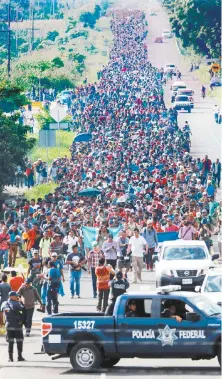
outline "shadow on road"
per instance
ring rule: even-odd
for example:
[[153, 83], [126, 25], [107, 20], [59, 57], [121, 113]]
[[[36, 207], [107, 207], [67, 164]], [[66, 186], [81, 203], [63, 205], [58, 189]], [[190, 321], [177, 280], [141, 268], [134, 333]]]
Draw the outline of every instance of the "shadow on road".
[[[173, 376], [184, 375], [189, 376], [187, 375], [193, 376], [197, 375], [210, 376], [208, 375], [215, 376], [220, 376], [220, 368], [210, 367], [178, 367], [180, 368], [174, 367], [161, 367], [157, 368], [151, 367], [124, 367], [118, 366], [111, 369], [103, 369], [95, 371], [91, 373], [87, 373], [88, 378], [96, 374], [100, 374], [105, 373], [107, 378], [123, 376], [129, 376], [133, 378], [141, 376], [153, 375], [151, 376], [160, 375], [168, 375]], [[76, 373], [72, 370], [67, 371], [63, 371], [60, 375], [72, 375]], [[78, 373], [78, 377], [81, 378], [81, 376], [85, 374]]]

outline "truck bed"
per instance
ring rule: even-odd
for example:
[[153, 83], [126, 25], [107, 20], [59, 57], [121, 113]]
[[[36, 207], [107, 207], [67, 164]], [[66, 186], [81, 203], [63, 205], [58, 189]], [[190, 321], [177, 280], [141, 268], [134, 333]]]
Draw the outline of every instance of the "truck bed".
[[56, 354], [68, 354], [70, 348], [78, 341], [94, 340], [103, 341], [103, 348], [108, 353], [116, 353], [115, 324], [115, 320], [114, 316], [104, 316], [104, 314], [92, 312], [92, 313], [80, 312], [82, 313], [65, 312], [67, 313], [61, 313], [51, 316], [44, 317], [42, 321], [44, 323], [48, 323], [52, 324], [52, 329], [48, 335], [43, 338], [45, 352], [51, 355]]

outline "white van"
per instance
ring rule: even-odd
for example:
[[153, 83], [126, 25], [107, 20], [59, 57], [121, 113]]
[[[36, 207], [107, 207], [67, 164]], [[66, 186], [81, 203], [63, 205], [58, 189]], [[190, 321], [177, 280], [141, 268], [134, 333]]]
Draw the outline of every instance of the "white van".
[[197, 285], [201, 286], [209, 268], [215, 267], [213, 260], [218, 258], [218, 253], [211, 257], [204, 241], [196, 241], [177, 240], [173, 241], [164, 241], [158, 254], [153, 256], [153, 260], [155, 261], [156, 283], [157, 287], [169, 285], [181, 285], [183, 290], [194, 290]]

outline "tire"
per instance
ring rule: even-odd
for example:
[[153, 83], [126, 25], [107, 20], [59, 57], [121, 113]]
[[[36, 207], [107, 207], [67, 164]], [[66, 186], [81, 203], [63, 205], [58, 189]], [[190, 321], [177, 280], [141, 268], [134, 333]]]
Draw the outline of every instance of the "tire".
[[221, 366], [221, 342], [218, 343], [217, 352], [217, 356], [219, 365]]
[[70, 356], [70, 361], [72, 366], [75, 371], [84, 372], [89, 372], [95, 369], [97, 369], [101, 366], [102, 358], [102, 354], [100, 350], [96, 345], [95, 343], [87, 342], [80, 342], [71, 349]]
[[116, 365], [120, 360], [120, 358], [105, 358], [102, 364], [101, 365], [102, 368], [110, 368]]

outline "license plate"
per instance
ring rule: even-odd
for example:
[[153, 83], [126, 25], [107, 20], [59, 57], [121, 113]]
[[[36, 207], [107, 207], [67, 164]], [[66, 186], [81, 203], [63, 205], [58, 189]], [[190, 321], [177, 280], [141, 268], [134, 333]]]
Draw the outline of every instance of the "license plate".
[[193, 280], [191, 279], [182, 279], [182, 284], [192, 284], [193, 282]]

